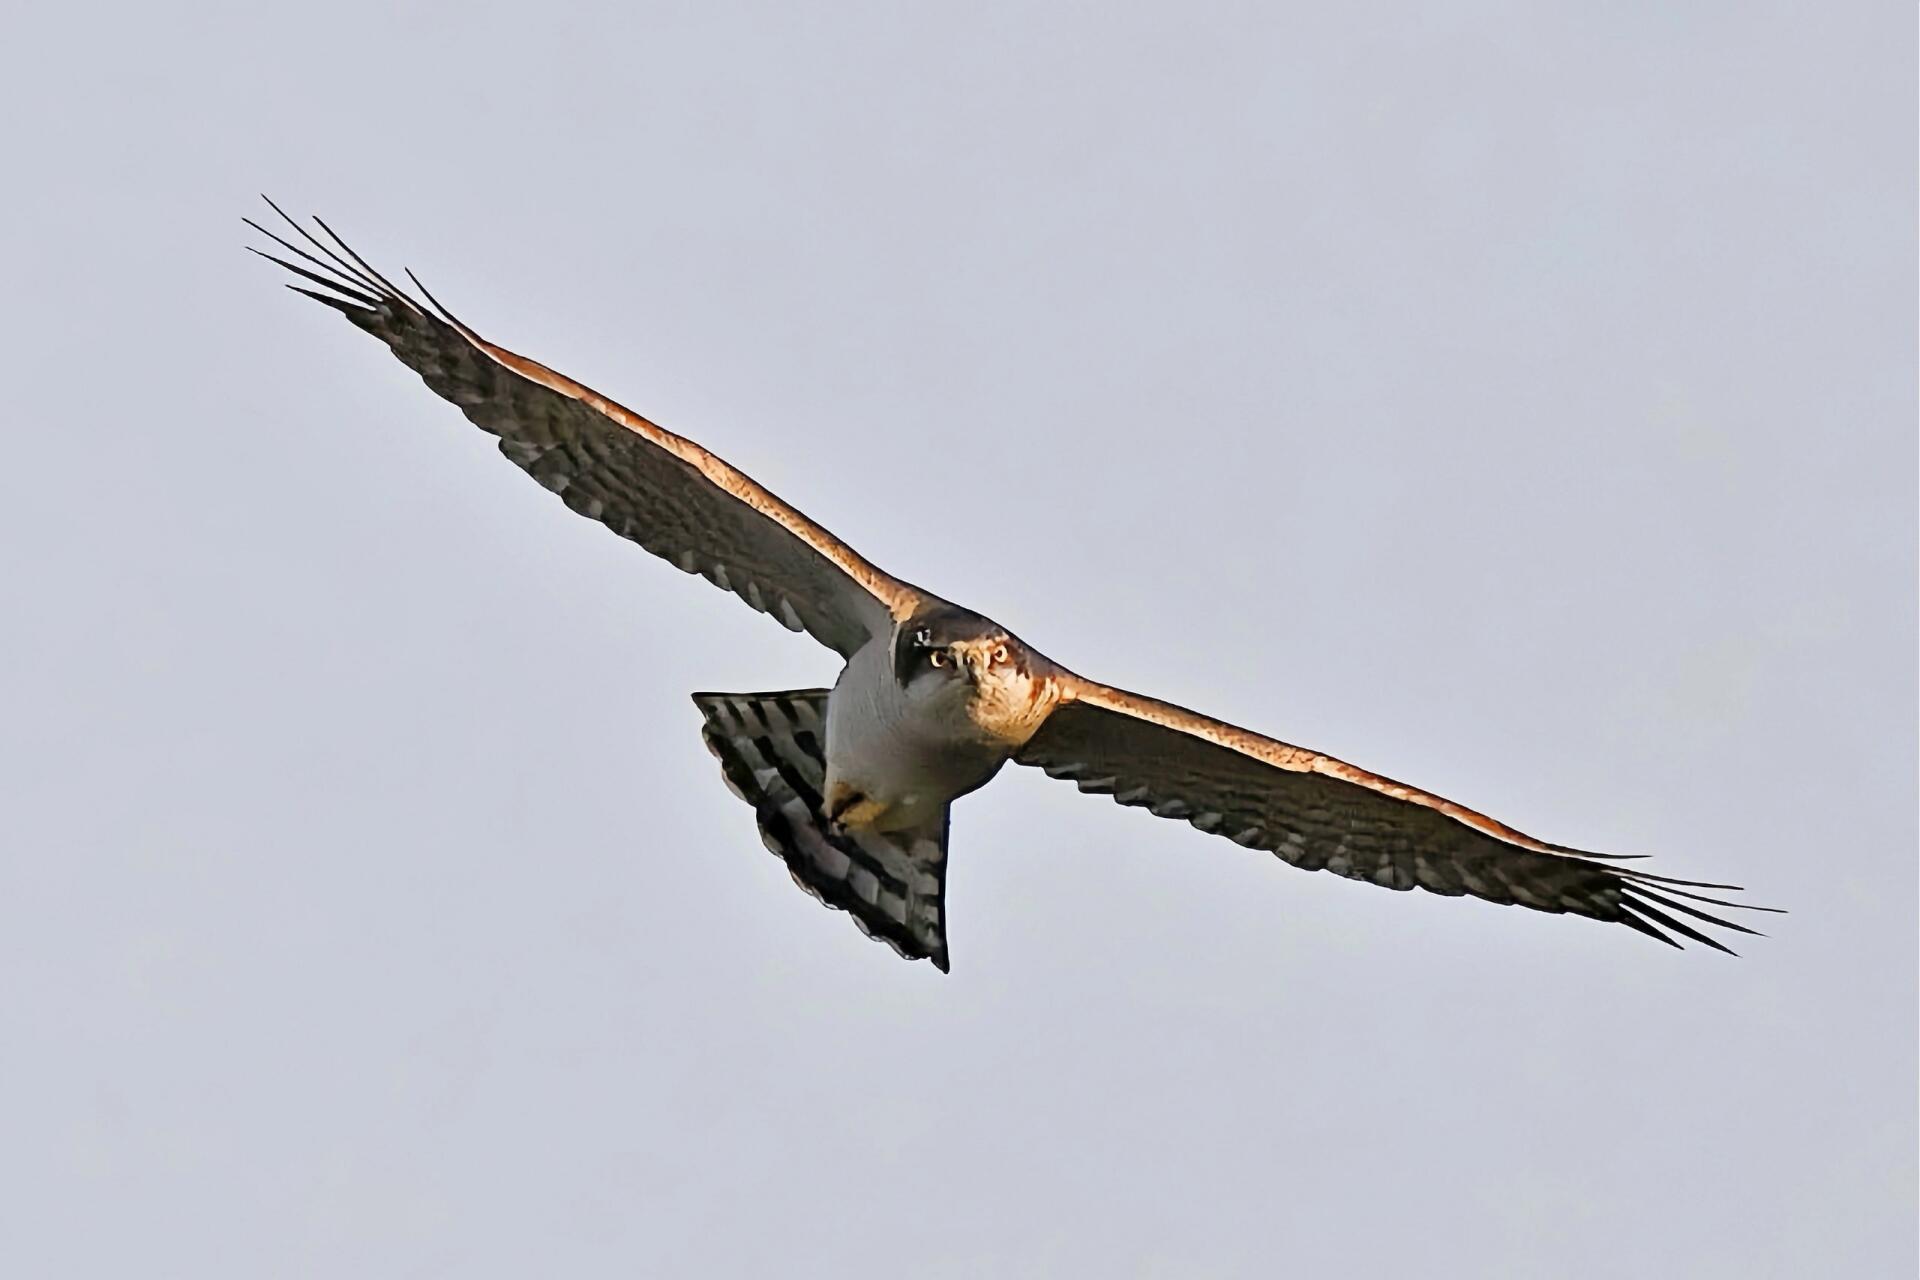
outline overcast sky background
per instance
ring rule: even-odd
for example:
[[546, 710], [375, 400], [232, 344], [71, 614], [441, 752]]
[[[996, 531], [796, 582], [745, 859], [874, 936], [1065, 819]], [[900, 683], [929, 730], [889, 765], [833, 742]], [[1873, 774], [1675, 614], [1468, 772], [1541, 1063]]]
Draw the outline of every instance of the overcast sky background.
[[[0, 59], [8, 463], [0, 472], [0, 1028], [0, 1270], [15, 1276], [1000, 1275], [1911, 1276], [1916, 1194], [1914, 19], [1912, 5], [731, 5], [44, 7], [15, 15]], [[475, 325], [716, 449], [893, 572], [996, 616], [1069, 665], [1405, 777], [1554, 840], [1634, 853], [1793, 910], [1739, 958], [1663, 949], [1622, 929], [1314, 876], [1015, 769], [954, 818], [951, 977], [901, 961], [795, 890], [703, 748], [689, 691], [829, 684], [831, 656], [563, 509], [378, 347], [240, 251], [259, 190], [326, 216], [381, 266], [410, 266]]]

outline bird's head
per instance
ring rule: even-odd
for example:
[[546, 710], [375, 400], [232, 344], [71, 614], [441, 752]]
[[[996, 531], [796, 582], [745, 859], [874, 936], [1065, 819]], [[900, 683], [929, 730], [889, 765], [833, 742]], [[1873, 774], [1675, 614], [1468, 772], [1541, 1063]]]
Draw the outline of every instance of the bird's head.
[[915, 697], [965, 697], [974, 718], [985, 725], [1011, 718], [1024, 719], [1041, 690], [1043, 660], [1003, 627], [982, 616], [955, 608], [945, 608], [910, 618], [896, 628], [892, 650], [894, 674], [899, 685]]
[[946, 609], [909, 619], [897, 628], [893, 646], [893, 663], [897, 682], [910, 689], [928, 680], [944, 686], [958, 682], [976, 684], [1011, 677], [1023, 664], [1023, 647], [1009, 632], [984, 617], [957, 609]]

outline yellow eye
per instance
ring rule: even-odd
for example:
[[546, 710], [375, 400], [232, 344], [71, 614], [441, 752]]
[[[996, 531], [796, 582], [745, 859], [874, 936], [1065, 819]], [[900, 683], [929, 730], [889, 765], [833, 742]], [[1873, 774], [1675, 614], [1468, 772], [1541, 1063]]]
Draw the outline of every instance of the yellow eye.
[[946, 653], [940, 650], [933, 650], [929, 655], [929, 661], [932, 666], [936, 668], [946, 667], [948, 659]]
[[1009, 658], [1009, 654], [1007, 646], [1003, 644], [996, 647], [992, 654], [992, 661], [996, 664], [1005, 664]]

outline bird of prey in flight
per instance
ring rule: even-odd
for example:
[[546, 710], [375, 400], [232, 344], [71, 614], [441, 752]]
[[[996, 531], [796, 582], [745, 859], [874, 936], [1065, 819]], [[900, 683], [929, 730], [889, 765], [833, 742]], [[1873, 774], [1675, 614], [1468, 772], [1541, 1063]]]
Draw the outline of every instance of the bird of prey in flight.
[[997, 623], [887, 574], [797, 510], [713, 454], [546, 366], [490, 343], [443, 308], [410, 273], [418, 298], [376, 271], [317, 219], [311, 232], [275, 208], [292, 239], [245, 220], [292, 259], [255, 249], [316, 287], [288, 286], [335, 309], [375, 338], [498, 443], [505, 456], [580, 513], [831, 648], [845, 662], [832, 688], [694, 695], [707, 744], [732, 789], [754, 809], [761, 837], [802, 887], [908, 958], [950, 967], [944, 899], [951, 803], [985, 785], [1009, 760], [1306, 868], [1400, 890], [1417, 889], [1617, 923], [1678, 948], [1676, 937], [1728, 950], [1699, 926], [1755, 932], [1697, 906], [1742, 907], [1699, 891], [1736, 889], [1641, 871], [1623, 859], [1541, 841], [1464, 806], [1325, 755], [1082, 677], [1033, 649]]

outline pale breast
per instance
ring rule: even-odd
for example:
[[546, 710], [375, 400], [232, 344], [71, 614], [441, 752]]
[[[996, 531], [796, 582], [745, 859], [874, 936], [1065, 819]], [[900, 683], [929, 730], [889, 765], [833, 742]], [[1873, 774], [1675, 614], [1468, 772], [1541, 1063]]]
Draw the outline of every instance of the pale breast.
[[825, 747], [828, 794], [853, 792], [878, 803], [879, 811], [870, 823], [881, 830], [911, 827], [936, 818], [952, 799], [982, 785], [1005, 761], [1010, 749], [984, 739], [969, 715], [963, 690], [955, 690], [951, 696], [910, 697], [895, 680], [885, 640], [878, 640], [854, 654], [828, 698]]

